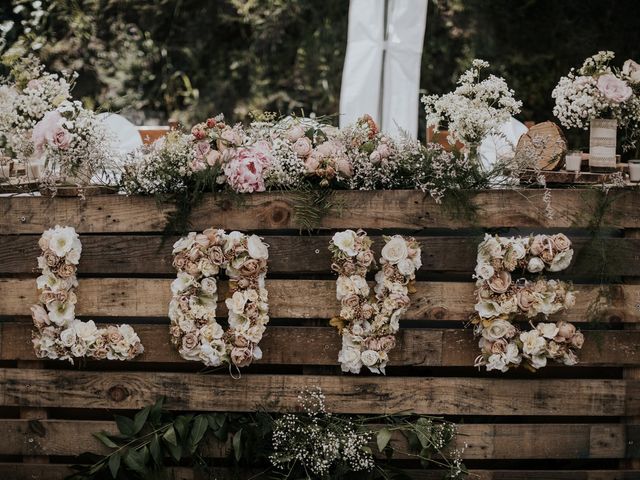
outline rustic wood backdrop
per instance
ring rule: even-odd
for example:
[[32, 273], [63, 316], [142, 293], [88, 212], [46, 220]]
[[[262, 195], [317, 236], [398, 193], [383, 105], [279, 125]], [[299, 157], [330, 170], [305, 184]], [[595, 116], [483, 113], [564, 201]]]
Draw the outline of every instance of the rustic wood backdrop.
[[[405, 411], [444, 416], [461, 424], [455, 447], [464, 447], [464, 461], [481, 480], [603, 480], [640, 478], [640, 231], [640, 196], [632, 192], [609, 193], [615, 200], [603, 211], [602, 193], [582, 190], [552, 190], [551, 220], [543, 207], [541, 190], [483, 192], [474, 196], [475, 215], [469, 218], [414, 191], [335, 193], [337, 208], [314, 233], [299, 230], [295, 208], [296, 196], [261, 194], [245, 196], [240, 203], [211, 197], [191, 215], [194, 231], [212, 227], [257, 232], [271, 245], [268, 278], [271, 321], [261, 345], [265, 356], [233, 380], [225, 368], [203, 373], [201, 364], [182, 360], [169, 342], [167, 311], [173, 272], [171, 250], [175, 236], [163, 240], [165, 216], [172, 206], [159, 206], [153, 198], [112, 195], [79, 198], [5, 197], [0, 199], [0, 479], [58, 479], [69, 473], [75, 456], [85, 451], [106, 452], [90, 433], [102, 430], [113, 431], [112, 413], [142, 408], [164, 394], [169, 408], [178, 411], [252, 411], [260, 404], [276, 410], [294, 409], [298, 392], [305, 386], [322, 386], [330, 409], [342, 413], [394, 413]], [[559, 317], [578, 323], [587, 338], [576, 367], [550, 366], [536, 373], [519, 370], [504, 374], [479, 371], [472, 366], [479, 347], [464, 322], [474, 305], [472, 276], [477, 245], [485, 231], [519, 234], [564, 231], [575, 241], [576, 261], [561, 277], [575, 281], [579, 293], [577, 306]], [[401, 323], [398, 347], [392, 352], [387, 376], [341, 374], [337, 359], [341, 339], [327, 321], [339, 311], [327, 247], [333, 230], [365, 228], [381, 248], [383, 233], [413, 234], [422, 241], [423, 263], [410, 310]], [[145, 354], [131, 362], [68, 362], [38, 361], [31, 350], [29, 306], [36, 301], [37, 241], [44, 230], [57, 224], [75, 226], [84, 245], [80, 263], [77, 313], [82, 319], [133, 323], [145, 347]], [[590, 322], [588, 308], [605, 281], [609, 303], [598, 323]], [[416, 469], [414, 478], [437, 479], [440, 473]], [[196, 478], [188, 468], [173, 469], [176, 479]], [[212, 445], [207, 454], [223, 458], [226, 448]], [[595, 240], [591, 232], [595, 218], [601, 227]], [[225, 316], [224, 295], [220, 295], [219, 316]], [[606, 252], [604, 265], [596, 253]]]

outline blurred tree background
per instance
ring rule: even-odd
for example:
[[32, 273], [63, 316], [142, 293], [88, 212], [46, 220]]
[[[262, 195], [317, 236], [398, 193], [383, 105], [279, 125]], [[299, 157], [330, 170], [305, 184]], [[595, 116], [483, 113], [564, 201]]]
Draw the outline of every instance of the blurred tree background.
[[[299, 112], [332, 115], [338, 111], [341, 76], [347, 34], [348, 0], [10, 0], [0, 5], [1, 51], [11, 56], [34, 52], [51, 70], [74, 69], [81, 74], [74, 94], [92, 107], [120, 111], [137, 123], [164, 123], [171, 117], [189, 124], [221, 111], [234, 120], [244, 120], [251, 111]], [[505, 77], [524, 104], [521, 120], [541, 121], [552, 117], [551, 91], [560, 77], [593, 53], [603, 49], [616, 51], [618, 66], [627, 58], [640, 59], [640, 2], [636, 0], [430, 0], [420, 83], [425, 92], [440, 93], [450, 90], [460, 72], [466, 68], [475, 56], [490, 61], [494, 72]]]

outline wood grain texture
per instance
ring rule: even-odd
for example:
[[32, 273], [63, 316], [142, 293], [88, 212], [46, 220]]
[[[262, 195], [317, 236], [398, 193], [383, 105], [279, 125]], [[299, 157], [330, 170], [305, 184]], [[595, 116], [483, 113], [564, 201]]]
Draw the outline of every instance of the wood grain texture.
[[[153, 197], [129, 197], [121, 195], [106, 195], [85, 198], [7, 197], [0, 198], [0, 230], [4, 233], [39, 233], [57, 224], [74, 226], [79, 233], [159, 232], [164, 229], [167, 213], [174, 209], [171, 205], [159, 206]], [[340, 191], [335, 193], [332, 201], [340, 206], [338, 215], [327, 216], [322, 222], [321, 228], [386, 228], [416, 230], [424, 228], [463, 228], [471, 226], [469, 220], [454, 215], [441, 205], [436, 204], [429, 196], [418, 191]], [[546, 215], [542, 198], [544, 190], [493, 190], [476, 193], [473, 201], [478, 213], [473, 223], [484, 228], [497, 227], [556, 227], [561, 228], [587, 226], [597, 205], [600, 193], [592, 190], [553, 190], [552, 198], [553, 219]], [[300, 225], [296, 222], [294, 207], [300, 200], [293, 194], [263, 193], [242, 196], [240, 204], [235, 205], [228, 199], [210, 196], [194, 211], [191, 218], [194, 229], [200, 230], [213, 226], [221, 228], [246, 230], [297, 229]], [[622, 193], [605, 215], [602, 224], [620, 227], [640, 227], [640, 198], [632, 191]]]
[[[633, 440], [627, 433], [627, 426], [616, 424], [463, 424], [458, 427], [458, 435], [450, 448], [464, 449], [462, 456], [465, 460], [508, 459], [570, 459], [623, 458], [627, 455], [626, 450], [627, 442]], [[104, 455], [111, 451], [91, 434], [102, 430], [113, 435], [118, 431], [114, 421], [45, 420], [35, 425], [23, 420], [0, 420], [0, 431], [5, 432], [0, 438], [0, 451], [8, 455], [75, 456], [87, 451]], [[227, 457], [228, 445], [212, 440], [205, 446], [204, 454], [213, 457]], [[400, 453], [409, 451], [406, 439], [398, 433], [393, 436], [392, 443], [397, 451], [393, 458], [408, 458]]]
[[328, 409], [336, 413], [378, 413], [395, 414], [409, 411], [421, 414], [446, 415], [528, 415], [619, 416], [628, 415], [628, 409], [637, 408], [637, 402], [627, 398], [627, 391], [637, 391], [637, 381], [586, 379], [563, 379], [525, 380], [442, 377], [392, 377], [289, 375], [243, 375], [240, 380], [235, 380], [225, 373], [218, 375], [145, 372], [104, 372], [6, 369], [0, 369], [0, 406], [53, 407], [63, 405], [68, 408], [138, 409], [152, 403], [160, 396], [167, 396], [167, 409], [206, 411], [253, 411], [259, 405], [274, 411], [296, 409], [298, 393], [306, 387], [320, 387], [326, 396]]
[[[640, 470], [533, 470], [485, 470], [471, 469], [470, 478], [474, 480], [638, 480], [640, 476]], [[0, 478], [15, 480], [62, 480], [73, 472], [69, 465], [60, 464], [52, 465], [28, 465], [12, 463], [0, 463]], [[196, 472], [193, 468], [181, 467], [171, 467], [169, 471], [169, 480], [210, 480], [208, 476]], [[443, 472], [438, 470], [412, 470], [407, 470], [413, 480], [442, 480]], [[220, 467], [212, 469], [216, 480], [237, 480], [233, 470]], [[260, 476], [255, 480], [263, 480]]]
[[[81, 239], [83, 247], [79, 270], [80, 274], [121, 275], [175, 275], [175, 270], [172, 266], [172, 245], [179, 237], [167, 237], [164, 241], [160, 235], [83, 235]], [[330, 274], [331, 259], [328, 247], [331, 236], [267, 236], [263, 238], [269, 246], [269, 274], [294, 274], [303, 275]], [[449, 236], [416, 236], [422, 247], [422, 266], [420, 271], [425, 274], [447, 273], [465, 275], [470, 279], [476, 264], [476, 251], [482, 236], [453, 237]], [[41, 252], [37, 242], [41, 235], [0, 235], [0, 274], [34, 274], [37, 266], [36, 258]], [[634, 276], [640, 269], [640, 239], [604, 238], [597, 248], [616, 253], [614, 262], [610, 258], [605, 264], [605, 273], [615, 276]], [[586, 238], [572, 237], [575, 251], [574, 260], [563, 276], [573, 278], [590, 276], [596, 277], [603, 273], [601, 263], [593, 259], [594, 247]], [[381, 237], [372, 235], [374, 251], [378, 259], [384, 242]]]
[[[434, 367], [439, 366], [472, 366], [479, 349], [471, 330], [447, 329], [430, 329], [402, 328], [397, 337], [397, 346], [390, 354], [390, 366]], [[342, 343], [336, 329], [329, 327], [285, 327], [269, 326], [260, 345], [264, 357], [255, 364], [282, 365], [338, 365], [337, 358]], [[586, 331], [584, 348], [579, 352], [580, 363], [573, 368], [600, 366], [622, 367], [627, 366], [640, 366], [640, 331]], [[155, 325], [136, 325], [135, 329], [145, 347], [144, 354], [130, 361], [137, 363], [192, 363], [181, 358], [170, 341], [167, 324]], [[31, 339], [32, 325], [28, 322], [0, 323], [0, 360], [35, 360]], [[108, 371], [110, 362], [100, 362], [101, 368]]]
[[[170, 286], [172, 279], [123, 278], [80, 278], [76, 315], [115, 317], [166, 317], [171, 296]], [[270, 314], [271, 318], [331, 318], [339, 312], [339, 305], [335, 295], [336, 282], [331, 280], [267, 280]], [[455, 321], [466, 320], [473, 311], [474, 299], [474, 284], [470, 282], [416, 282], [416, 292], [411, 297], [411, 305], [404, 319], [409, 320], [446, 320]], [[37, 302], [38, 294], [35, 279], [20, 279], [2, 278], [0, 282], [0, 316], [30, 315], [30, 305]], [[616, 323], [640, 321], [640, 311], [636, 306], [640, 298], [640, 285], [611, 285], [610, 290], [612, 301], [600, 321]], [[567, 312], [552, 317], [557, 319], [565, 318], [575, 322], [589, 321], [587, 312], [590, 304], [596, 297], [600, 287], [593, 285], [576, 285], [577, 304]], [[226, 293], [226, 282], [220, 282], [218, 313], [221, 317], [226, 315], [225, 297]]]

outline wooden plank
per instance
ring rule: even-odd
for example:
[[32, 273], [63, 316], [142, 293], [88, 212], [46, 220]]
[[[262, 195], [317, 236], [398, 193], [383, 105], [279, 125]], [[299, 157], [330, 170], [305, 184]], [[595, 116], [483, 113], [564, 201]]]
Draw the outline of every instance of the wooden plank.
[[[507, 459], [549, 459], [624, 458], [626, 454], [627, 437], [624, 425], [612, 424], [460, 424], [455, 442], [450, 448], [463, 449], [464, 460]], [[0, 420], [0, 431], [5, 432], [0, 438], [0, 452], [5, 455], [75, 456], [87, 451], [103, 455], [111, 452], [91, 434], [98, 432], [118, 433], [115, 422], [107, 421], [45, 420], [36, 424], [21, 420]], [[226, 457], [228, 450], [227, 445], [212, 440], [205, 448], [204, 454], [213, 457]], [[392, 442], [398, 452], [408, 452], [408, 447], [405, 437], [395, 433]]]
[[[121, 275], [175, 275], [175, 270], [172, 266], [172, 245], [178, 237], [172, 236], [164, 239], [159, 235], [142, 236], [138, 235], [86, 235], [81, 238], [83, 247], [79, 270], [80, 274]], [[329, 274], [331, 262], [328, 246], [331, 236], [267, 236], [264, 241], [270, 245], [269, 274]], [[417, 240], [422, 244], [422, 273], [451, 273], [468, 275], [470, 279], [475, 267], [477, 246], [482, 237], [435, 237], [417, 236]], [[36, 258], [42, 252], [38, 246], [39, 235], [0, 235], [0, 274], [13, 274], [34, 273], [36, 269]], [[635, 275], [640, 269], [640, 239], [606, 238], [600, 247], [610, 252], [616, 251], [615, 262], [609, 261], [605, 266], [614, 276]], [[585, 251], [585, 257], [579, 256], [588, 239], [576, 237], [573, 241], [576, 251], [572, 265], [565, 275], [572, 278], [602, 275], [602, 266]], [[384, 241], [378, 236], [372, 236], [377, 259]], [[304, 259], [304, 264], [300, 263], [297, 259]]]
[[[163, 230], [167, 213], [174, 209], [171, 205], [159, 206], [153, 197], [110, 195], [85, 198], [9, 197], [0, 198], [0, 230], [4, 233], [38, 233], [57, 224], [73, 225], [80, 233], [95, 232], [157, 232]], [[332, 200], [337, 206], [336, 213], [323, 219], [321, 228], [387, 228], [417, 230], [424, 228], [463, 228], [471, 226], [467, 217], [454, 215], [421, 191], [336, 191]], [[477, 217], [473, 224], [484, 227], [557, 227], [561, 228], [587, 226], [592, 219], [600, 193], [592, 190], [553, 190], [552, 195], [552, 219], [546, 214], [543, 200], [544, 190], [495, 190], [479, 192], [472, 201], [477, 208]], [[209, 196], [194, 211], [191, 218], [194, 229], [200, 230], [213, 226], [229, 229], [251, 230], [258, 226], [262, 229], [299, 229], [295, 216], [295, 205], [301, 202], [295, 194], [263, 193], [242, 196], [236, 206], [229, 198]], [[606, 211], [603, 224], [620, 227], [640, 227], [640, 199], [632, 190], [622, 193], [613, 206]]]
[[[38, 421], [45, 420], [48, 416], [47, 409], [41, 408], [37, 408], [21, 407], [19, 414], [21, 419], [25, 419], [29, 421]], [[26, 453], [23, 457], [23, 462], [31, 464], [45, 464], [49, 462], [48, 456], [39, 454], [34, 454]], [[40, 361], [31, 361], [19, 360], [16, 367], [26, 369], [40, 369], [44, 368], [44, 362]]]
[[[416, 367], [447, 366], [471, 366], [478, 353], [477, 340], [473, 338], [472, 330], [402, 328], [398, 335], [398, 345], [390, 354], [390, 366], [412, 366]], [[332, 327], [288, 327], [269, 326], [260, 345], [263, 352], [263, 359], [256, 364], [283, 365], [336, 365], [341, 342], [338, 332]], [[640, 366], [640, 332], [610, 331], [585, 331], [585, 345], [579, 353], [580, 363], [574, 368], [600, 366]], [[175, 348], [170, 342], [168, 324], [154, 325], [145, 324], [134, 326], [145, 348], [145, 353], [130, 361], [148, 363], [188, 363], [179, 356]], [[0, 360], [31, 360], [35, 358], [31, 341], [31, 322], [0, 323]], [[109, 362], [102, 362], [102, 368], [109, 369]]]
[[[469, 478], [475, 480], [638, 480], [640, 476], [640, 470], [560, 470], [485, 470], [471, 469]], [[0, 463], [0, 478], [5, 478], [13, 480], [62, 480], [73, 472], [69, 465], [28, 465], [12, 463]], [[169, 480], [207, 480], [211, 477], [199, 473], [192, 468], [184, 467], [169, 467]], [[414, 480], [442, 480], [443, 470], [409, 470], [406, 470]], [[235, 471], [229, 468], [219, 467], [212, 469], [213, 478], [220, 480], [236, 480]], [[251, 476], [252, 471], [246, 474]], [[261, 477], [250, 477], [260, 479]]]
[[410, 411], [421, 414], [446, 415], [521, 415], [622, 416], [635, 404], [625, 404], [627, 390], [638, 388], [635, 381], [596, 379], [558, 379], [514, 380], [502, 378], [364, 377], [346, 376], [244, 375], [237, 381], [225, 373], [218, 375], [148, 372], [99, 372], [44, 370], [0, 369], [0, 406], [10, 406], [83, 408], [89, 405], [93, 408], [135, 409], [144, 407], [163, 395], [167, 397], [166, 408], [202, 411], [253, 411], [258, 405], [276, 411], [296, 408], [298, 393], [306, 387], [319, 386], [326, 396], [328, 409], [337, 413], [397, 413]]
[[[114, 317], [166, 317], [171, 296], [170, 287], [171, 279], [121, 278], [82, 278], [79, 283], [76, 313], [80, 315]], [[339, 312], [339, 305], [335, 296], [335, 280], [267, 280], [269, 295], [270, 317], [275, 318], [331, 318]], [[470, 282], [417, 282], [411, 305], [404, 318], [408, 320], [445, 320], [454, 321], [467, 320], [475, 302], [473, 295], [474, 284]], [[37, 301], [38, 295], [35, 279], [0, 279], [0, 316], [30, 315], [30, 305]], [[611, 287], [612, 303], [600, 321], [615, 323], [640, 321], [640, 311], [636, 306], [640, 297], [640, 285], [615, 285]], [[576, 285], [578, 303], [571, 309], [552, 318], [565, 318], [575, 322], [589, 321], [587, 313], [590, 304], [597, 296], [599, 285]], [[220, 317], [226, 315], [224, 300], [226, 293], [226, 282], [221, 282], [218, 309]]]

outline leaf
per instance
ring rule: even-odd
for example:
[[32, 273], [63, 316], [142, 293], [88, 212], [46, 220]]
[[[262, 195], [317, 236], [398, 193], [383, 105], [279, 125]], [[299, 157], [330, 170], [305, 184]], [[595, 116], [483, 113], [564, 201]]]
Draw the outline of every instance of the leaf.
[[133, 449], [129, 449], [124, 458], [125, 464], [132, 470], [139, 473], [144, 473], [146, 470], [144, 459], [145, 455], [143, 449], [142, 451]]
[[115, 415], [114, 418], [119, 429], [120, 433], [128, 437], [134, 436], [134, 424], [133, 420], [127, 417], [122, 416], [118, 415]]
[[235, 433], [233, 437], [232, 444], [236, 461], [240, 461], [242, 454], [242, 443], [241, 445], [242, 428]]
[[193, 418], [193, 415], [180, 415], [174, 420], [173, 424], [176, 432], [180, 441], [186, 440], [187, 436], [188, 428], [189, 424]]
[[120, 466], [121, 462], [121, 457], [119, 453], [114, 453], [116, 454], [111, 455], [108, 462], [108, 466], [112, 476], [114, 479], [118, 477], [117, 476]]
[[150, 422], [157, 424], [161, 423], [161, 418], [162, 410], [164, 405], [165, 397], [161, 396], [150, 409], [149, 418]]
[[182, 448], [178, 445], [174, 445], [170, 443], [167, 443], [167, 448], [168, 448], [171, 455], [176, 461], [180, 461], [180, 459], [182, 455]]
[[144, 426], [150, 413], [151, 407], [148, 406], [143, 409], [135, 414], [133, 422], [133, 433], [134, 435], [140, 432]]
[[93, 432], [93, 436], [103, 443], [106, 446], [110, 448], [118, 448], [118, 445], [109, 438], [107, 433], [103, 431], [100, 432], [94, 433]]
[[383, 428], [378, 431], [376, 439], [377, 445], [380, 452], [382, 452], [388, 445], [392, 435], [390, 430], [387, 428]]
[[167, 430], [163, 435], [162, 437], [168, 444], [176, 446], [178, 444], [175, 430], [173, 426], [170, 426]]
[[162, 466], [163, 462], [162, 463], [163, 457], [159, 438], [156, 433], [152, 438], [149, 446], [151, 455], [155, 462], [158, 466]]
[[195, 417], [194, 423], [192, 429], [190, 433], [190, 442], [192, 446], [192, 452], [194, 452], [206, 432], [208, 425], [208, 421], [205, 415], [199, 415]]

